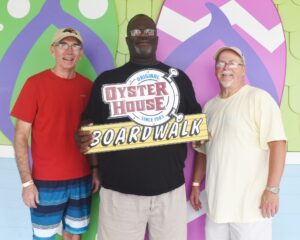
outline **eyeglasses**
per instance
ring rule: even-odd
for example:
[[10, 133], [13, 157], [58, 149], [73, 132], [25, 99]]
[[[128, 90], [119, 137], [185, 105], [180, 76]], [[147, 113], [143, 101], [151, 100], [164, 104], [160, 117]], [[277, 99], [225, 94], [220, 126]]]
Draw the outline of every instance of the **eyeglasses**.
[[63, 30], [63, 32], [67, 32], [72, 33], [76, 35], [78, 35], [77, 31], [71, 28], [67, 28]]
[[143, 34], [145, 36], [154, 36], [155, 34], [155, 29], [151, 29], [147, 28], [145, 29], [134, 29], [130, 31], [129, 32], [131, 37], [138, 37], [142, 35]]
[[82, 45], [78, 44], [69, 45], [69, 44], [62, 42], [61, 43], [57, 43], [53, 45], [55, 46], [62, 50], [68, 50], [70, 47], [73, 51], [77, 52], [75, 51], [80, 51], [82, 49]]
[[222, 61], [218, 61], [220, 62], [217, 62], [215, 66], [217, 67], [215, 68], [221, 68], [219, 69], [224, 68], [226, 67], [224, 66], [226, 66], [231, 69], [235, 69], [236, 68], [239, 66], [243, 66], [245, 64], [235, 62], [231, 61], [233, 62], [229, 62], [227, 63]]

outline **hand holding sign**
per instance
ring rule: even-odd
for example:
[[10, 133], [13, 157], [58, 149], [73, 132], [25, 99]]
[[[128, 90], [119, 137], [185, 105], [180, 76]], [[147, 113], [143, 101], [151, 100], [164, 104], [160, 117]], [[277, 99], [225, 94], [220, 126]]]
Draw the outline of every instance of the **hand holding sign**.
[[[88, 130], [83, 130], [81, 127], [76, 133], [74, 137], [77, 144], [79, 148], [81, 153], [86, 153], [90, 148], [91, 143], [92, 145], [93, 139], [93, 134], [92, 132]], [[93, 124], [91, 123], [86, 126], [93, 126]]]

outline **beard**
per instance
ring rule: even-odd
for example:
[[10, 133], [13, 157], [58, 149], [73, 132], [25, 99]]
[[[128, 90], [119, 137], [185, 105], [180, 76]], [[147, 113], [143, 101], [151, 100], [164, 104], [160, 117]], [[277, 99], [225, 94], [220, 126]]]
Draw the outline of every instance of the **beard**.
[[135, 51], [138, 56], [146, 56], [144, 57], [151, 55], [153, 51], [153, 46], [150, 45], [146, 47], [140, 47], [134, 46]]
[[221, 84], [223, 88], [227, 88], [231, 87], [232, 83], [233, 85], [233, 80], [225, 80], [227, 81], [223, 80], [220, 80], [220, 84]]

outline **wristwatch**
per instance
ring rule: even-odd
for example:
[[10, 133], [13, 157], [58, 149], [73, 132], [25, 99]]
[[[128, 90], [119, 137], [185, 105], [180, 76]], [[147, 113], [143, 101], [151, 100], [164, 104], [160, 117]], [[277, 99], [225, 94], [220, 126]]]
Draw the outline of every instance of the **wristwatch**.
[[280, 188], [278, 187], [267, 186], [265, 190], [266, 190], [275, 194], [278, 194], [280, 190]]

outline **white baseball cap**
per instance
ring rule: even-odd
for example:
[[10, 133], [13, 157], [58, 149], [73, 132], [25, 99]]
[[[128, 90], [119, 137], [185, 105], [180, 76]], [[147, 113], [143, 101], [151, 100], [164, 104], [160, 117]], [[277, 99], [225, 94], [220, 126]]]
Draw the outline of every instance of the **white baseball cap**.
[[246, 65], [246, 63], [244, 55], [240, 49], [236, 47], [230, 46], [226, 46], [224, 47], [223, 47], [217, 50], [217, 51], [214, 56], [214, 59], [217, 60], [219, 56], [222, 52], [226, 50], [230, 50], [234, 52], [241, 57], [242, 60], [244, 65]]

